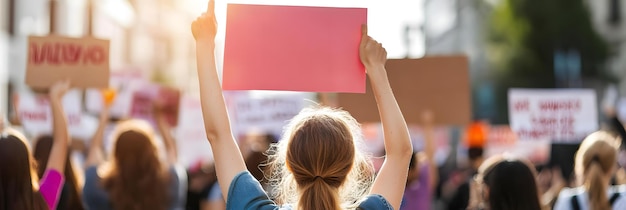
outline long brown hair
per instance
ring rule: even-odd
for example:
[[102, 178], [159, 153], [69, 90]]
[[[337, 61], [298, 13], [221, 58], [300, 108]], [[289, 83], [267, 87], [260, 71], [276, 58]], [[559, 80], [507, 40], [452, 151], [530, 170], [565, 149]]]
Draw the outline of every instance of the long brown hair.
[[0, 138], [0, 210], [26, 209], [41, 210], [47, 210], [48, 208], [42, 196], [38, 191], [39, 190], [38, 177], [34, 170], [36, 165], [31, 156], [30, 149], [23, 135], [9, 129], [5, 129]]
[[359, 127], [355, 120], [347, 112], [325, 108], [315, 108], [313, 109], [305, 109], [290, 122], [285, 131], [284, 138], [279, 144], [274, 155], [270, 155], [270, 181], [278, 189], [273, 196], [279, 204], [297, 204], [297, 209], [304, 210], [327, 209], [339, 209], [353, 205], [363, 196], [368, 193], [373, 179], [373, 168], [366, 155], [361, 152], [360, 143], [362, 139], [360, 135]]
[[[71, 209], [72, 210], [83, 210], [82, 199], [81, 200], [82, 185], [79, 181], [75, 170], [74, 169], [73, 164], [70, 160], [70, 153], [67, 154], [66, 161], [66, 165], [64, 173], [65, 181], [62, 193], [61, 194], [57, 208], [59, 210]], [[54, 140], [52, 136], [42, 136], [35, 141], [34, 152], [34, 156], [37, 161], [37, 173], [39, 177], [43, 177], [48, 161]]]
[[576, 155], [576, 169], [577, 175], [583, 179], [583, 183], [588, 192], [590, 207], [591, 210], [611, 209], [606, 193], [609, 183], [609, 178], [616, 166], [617, 162], [617, 151], [619, 147], [618, 142], [611, 134], [603, 131], [599, 131], [591, 134], [583, 141]]
[[118, 125], [117, 135], [109, 162], [104, 167], [103, 181], [102, 183], [103, 187], [109, 194], [114, 209], [127, 210], [152, 209], [154, 210], [167, 209], [170, 203], [169, 196], [169, 191], [170, 175], [167, 167], [160, 159], [159, 151], [153, 136], [153, 131], [147, 123], [139, 121], [131, 120]]

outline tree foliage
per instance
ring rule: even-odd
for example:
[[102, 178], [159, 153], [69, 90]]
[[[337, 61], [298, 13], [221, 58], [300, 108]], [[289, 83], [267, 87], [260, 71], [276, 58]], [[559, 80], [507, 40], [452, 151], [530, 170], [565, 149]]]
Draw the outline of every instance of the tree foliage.
[[603, 65], [609, 56], [609, 47], [605, 40], [594, 30], [588, 8], [584, 0], [502, 0], [494, 9], [489, 23], [487, 53], [491, 69], [489, 79], [495, 82], [496, 100], [498, 115], [492, 120], [498, 123], [504, 123], [508, 122], [507, 105], [507, 92], [509, 88], [519, 87], [536, 88], [552, 88], [556, 87], [554, 68], [554, 57], [556, 51], [577, 51], [580, 55], [581, 77], [587, 79], [603, 79], [610, 78]]

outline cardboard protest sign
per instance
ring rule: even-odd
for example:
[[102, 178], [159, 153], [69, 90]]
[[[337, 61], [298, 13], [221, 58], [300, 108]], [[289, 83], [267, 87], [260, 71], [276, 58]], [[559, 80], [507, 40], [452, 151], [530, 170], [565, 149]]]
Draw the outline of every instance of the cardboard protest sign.
[[[422, 113], [426, 110], [432, 110], [435, 116], [435, 123], [449, 125], [464, 125], [469, 123], [471, 119], [471, 105], [468, 63], [467, 58], [460, 56], [447, 56], [443, 57], [428, 57], [420, 59], [394, 59], [388, 60], [386, 66], [388, 78], [396, 98], [407, 123], [419, 124], [422, 120]], [[348, 111], [360, 122], [376, 122], [380, 121], [374, 96], [368, 80], [367, 94], [356, 94], [342, 93], [337, 96], [338, 105]]]
[[[20, 92], [15, 95], [15, 106], [19, 118], [25, 131], [26, 132], [33, 136], [44, 135], [51, 135], [53, 130], [53, 121], [49, 98], [47, 95], [40, 95], [29, 92]], [[81, 103], [82, 99], [80, 91], [74, 90], [70, 91], [64, 96], [62, 101], [68, 124], [68, 128], [72, 137], [85, 131], [84, 130], [82, 120]]]
[[306, 100], [309, 94], [303, 93], [289, 93], [291, 94], [267, 95], [259, 97], [253, 97], [250, 95], [240, 95], [234, 96], [229, 100], [228, 104], [234, 129], [237, 136], [245, 135], [250, 132], [259, 132], [272, 134], [276, 136], [281, 136], [283, 127], [287, 124], [288, 120], [292, 119], [296, 115], [306, 106]]
[[155, 111], [154, 103], [161, 103], [161, 108], [165, 118], [169, 125], [175, 127], [178, 123], [178, 119], [180, 100], [180, 91], [176, 89], [154, 84], [149, 84], [137, 90], [133, 95], [130, 113], [131, 117], [152, 121], [155, 119], [153, 115]]
[[536, 164], [542, 164], [547, 163], [550, 157], [550, 153], [551, 143], [549, 139], [535, 140], [519, 140], [509, 125], [498, 125], [496, 126], [490, 126], [487, 140], [485, 148], [485, 156], [488, 157], [495, 155], [506, 153], [525, 158]]
[[511, 128], [515, 131], [520, 140], [533, 139], [549, 139], [554, 142], [565, 143], [579, 143], [589, 134], [599, 129], [598, 120], [598, 110], [595, 91], [590, 89], [510, 89], [508, 94], [509, 96], [509, 119]]
[[[132, 104], [132, 100], [135, 92], [146, 85], [149, 82], [145, 80], [140, 72], [133, 69], [125, 69], [122, 71], [110, 73], [110, 83], [109, 87], [115, 91], [115, 98], [113, 103], [110, 108], [110, 116], [113, 118], [124, 118], [129, 117]], [[86, 111], [93, 113], [99, 113], [103, 108], [104, 102], [103, 104], [102, 94], [100, 89], [87, 89], [85, 95]]]
[[104, 88], [109, 85], [109, 41], [92, 38], [72, 38], [57, 36], [40, 37], [32, 36], [28, 40], [29, 44], [28, 49], [28, 55], [26, 75], [26, 84], [34, 88], [46, 88], [61, 80], [70, 79], [72, 87], [88, 88], [86, 87]]
[[178, 152], [178, 159], [180, 163], [188, 168], [193, 166], [200, 162], [205, 163], [212, 161], [212, 151], [210, 145], [207, 140], [200, 100], [190, 96], [181, 96], [180, 111], [178, 122], [179, 125], [176, 129], [176, 136]]
[[223, 90], [284, 90], [318, 92], [348, 92], [363, 93], [365, 89], [365, 70], [360, 61], [358, 52], [361, 35], [361, 25], [367, 22], [367, 8], [339, 8], [317, 7], [261, 5], [228, 4], [223, 71]]

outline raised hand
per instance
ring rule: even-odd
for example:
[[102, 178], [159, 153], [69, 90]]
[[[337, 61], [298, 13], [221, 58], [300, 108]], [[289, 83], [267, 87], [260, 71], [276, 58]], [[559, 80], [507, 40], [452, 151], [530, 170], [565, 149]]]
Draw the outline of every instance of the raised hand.
[[54, 84], [50, 89], [49, 95], [51, 100], [55, 100], [60, 101], [66, 92], [69, 90], [70, 86], [70, 81], [68, 80], [64, 80], [66, 81], [60, 81]]
[[361, 30], [362, 34], [362, 38], [361, 39], [359, 52], [361, 61], [366, 68], [369, 74], [372, 69], [381, 69], [377, 67], [383, 67], [387, 59], [387, 53], [384, 47], [378, 42], [368, 35], [368, 30], [366, 25], [363, 25]]
[[195, 20], [192, 24], [192, 31], [194, 38], [198, 41], [214, 41], [215, 37], [217, 33], [217, 21], [215, 16], [214, 7], [215, 9], [215, 4], [214, 0], [210, 0], [208, 6], [207, 11]]

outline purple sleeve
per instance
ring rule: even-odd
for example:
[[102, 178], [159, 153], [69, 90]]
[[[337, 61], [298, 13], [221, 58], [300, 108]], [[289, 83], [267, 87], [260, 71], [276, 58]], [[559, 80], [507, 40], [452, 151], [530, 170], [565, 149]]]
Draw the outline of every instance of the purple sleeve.
[[56, 209], [60, 195], [61, 191], [61, 187], [62, 187], [64, 183], [64, 179], [63, 175], [59, 172], [53, 169], [45, 170], [43, 177], [40, 181], [40, 192], [47, 204], [50, 210]]

